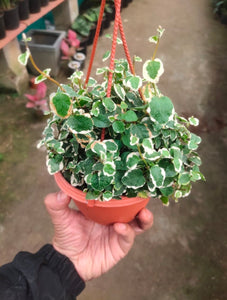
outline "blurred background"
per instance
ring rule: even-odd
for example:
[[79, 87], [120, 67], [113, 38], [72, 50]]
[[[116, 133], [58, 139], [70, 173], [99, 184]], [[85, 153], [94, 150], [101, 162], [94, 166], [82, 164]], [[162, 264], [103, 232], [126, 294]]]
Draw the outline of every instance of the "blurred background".
[[[227, 178], [226, 171], [227, 161], [226, 157], [227, 133], [226, 129], [227, 111], [227, 28], [225, 24], [226, 11], [223, 6], [225, 1], [213, 1], [222, 2], [222, 13], [219, 4], [215, 6], [208, 0], [175, 1], [161, 0], [132, 0], [122, 10], [122, 19], [131, 55], [138, 55], [145, 60], [151, 57], [153, 52], [153, 45], [148, 42], [148, 38], [156, 33], [158, 24], [167, 29], [161, 41], [157, 56], [163, 61], [165, 70], [159, 84], [161, 92], [172, 99], [178, 113], [188, 117], [192, 115], [200, 119], [200, 124], [195, 132], [203, 138], [199, 150], [203, 163], [201, 169], [207, 181], [194, 184], [191, 195], [177, 203], [170, 203], [170, 207], [164, 207], [159, 200], [151, 199], [148, 206], [154, 215], [154, 226], [150, 231], [136, 238], [136, 243], [126, 258], [108, 273], [99, 278], [88, 283], [86, 288], [77, 299], [84, 300], [195, 300], [227, 300], [226, 271], [227, 260], [226, 241], [227, 232], [226, 215], [226, 186]], [[47, 172], [45, 162], [45, 152], [36, 148], [47, 118], [34, 109], [26, 107], [28, 100], [25, 95], [8, 86], [0, 85], [0, 265], [6, 263], [13, 259], [17, 252], [23, 250], [35, 252], [45, 243], [51, 243], [53, 232], [52, 225], [44, 207], [43, 200], [46, 194], [58, 190], [53, 178]], [[103, 35], [99, 39], [92, 75], [95, 76], [95, 69], [103, 65], [102, 56], [110, 47], [110, 40]], [[61, 82], [67, 82], [68, 73], [66, 62], [61, 62], [56, 78]], [[10, 72], [0, 70], [0, 78], [16, 80]], [[86, 49], [85, 73], [88, 66], [92, 43]], [[81, 14], [90, 4], [85, 1], [77, 8]], [[48, 82], [46, 99], [55, 87]], [[1, 58], [6, 55], [3, 48], [0, 53], [1, 70], [5, 61]], [[54, 28], [52, 17], [44, 24]], [[113, 21], [109, 28], [104, 29], [105, 33], [112, 33]], [[116, 56], [124, 55], [120, 44]], [[25, 93], [34, 94], [32, 89], [27, 88]], [[141, 73], [141, 67], [138, 63], [136, 72]]]

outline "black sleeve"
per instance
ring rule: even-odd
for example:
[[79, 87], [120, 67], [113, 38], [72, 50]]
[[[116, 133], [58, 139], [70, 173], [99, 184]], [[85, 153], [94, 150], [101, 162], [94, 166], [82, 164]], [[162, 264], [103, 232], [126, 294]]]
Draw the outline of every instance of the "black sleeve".
[[55, 250], [52, 245], [44, 245], [37, 253], [33, 254], [26, 252], [19, 252], [11, 263], [5, 265], [0, 268], [0, 300], [42, 300], [46, 299], [61, 300], [74, 300], [77, 295], [79, 295], [84, 288], [85, 284], [76, 271], [74, 266], [69, 259]]

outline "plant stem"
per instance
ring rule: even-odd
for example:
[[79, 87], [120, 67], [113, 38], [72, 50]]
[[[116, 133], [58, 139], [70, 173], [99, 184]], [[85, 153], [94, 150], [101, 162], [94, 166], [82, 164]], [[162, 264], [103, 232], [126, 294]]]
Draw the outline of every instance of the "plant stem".
[[160, 39], [158, 39], [154, 52], [152, 57], [152, 61], [154, 61], [158, 48]]
[[60, 83], [48, 75], [43, 72], [43, 71], [39, 69], [34, 60], [31, 53], [30, 49], [29, 49], [27, 41], [25, 39], [24, 43], [25, 41], [26, 50], [29, 51], [29, 58], [33, 66], [36, 70], [38, 72], [46, 78], [51, 81], [55, 84], [64, 92], [65, 92], [65, 90], [60, 84]]
[[65, 91], [65, 90], [60, 84], [60, 83], [48, 75], [44, 73], [44, 72], [40, 70], [34, 61], [34, 60], [31, 54], [30, 53], [29, 58], [33, 66], [38, 72], [49, 80], [56, 84], [64, 93]]
[[148, 170], [149, 168], [149, 166], [143, 156], [139, 145], [137, 145], [138, 151], [140, 155], [141, 158], [145, 164]]

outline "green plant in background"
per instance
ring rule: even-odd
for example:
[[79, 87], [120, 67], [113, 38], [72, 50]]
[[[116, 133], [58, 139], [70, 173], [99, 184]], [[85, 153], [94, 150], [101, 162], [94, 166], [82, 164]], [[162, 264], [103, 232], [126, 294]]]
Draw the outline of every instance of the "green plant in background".
[[[186, 119], [178, 115], [170, 98], [162, 94], [157, 85], [164, 70], [162, 61], [156, 57], [158, 46], [164, 30], [159, 26], [157, 35], [151, 37], [149, 41], [156, 44], [153, 57], [143, 63], [143, 77], [130, 73], [128, 62], [124, 59], [115, 60], [115, 66], [114, 71], [110, 71], [108, 67], [98, 68], [96, 74], [103, 76], [101, 84], [91, 77], [86, 87], [82, 71], [77, 71], [70, 78], [70, 84], [58, 84], [58, 90], [50, 95], [50, 105], [52, 112], [43, 133], [44, 137], [38, 145], [46, 147], [48, 155], [47, 162], [47, 167], [50, 174], [61, 172], [71, 184], [87, 193], [87, 199], [93, 199], [107, 201], [113, 198], [120, 199], [122, 195], [160, 198], [166, 206], [171, 198], [177, 200], [190, 194], [191, 188], [191, 183], [204, 178], [199, 169], [201, 162], [197, 150], [202, 138], [189, 131], [189, 125], [198, 126], [199, 120], [193, 117]], [[106, 92], [109, 72], [113, 72], [113, 79], [111, 93], [111, 97], [107, 97]], [[21, 63], [26, 64], [29, 56], [32, 60], [28, 46], [27, 51], [18, 58]], [[46, 69], [36, 80], [37, 83], [50, 78]], [[142, 63], [142, 59], [135, 55], [133, 64]], [[111, 52], [107, 51], [103, 58], [105, 62], [109, 57]], [[101, 134], [105, 128], [105, 137]]]
[[7, 10], [11, 8], [15, 5], [16, 1], [8, 0], [0, 0], [0, 9]]
[[227, 12], [227, 0], [212, 0], [212, 4], [214, 8], [214, 13], [220, 14], [223, 11]]

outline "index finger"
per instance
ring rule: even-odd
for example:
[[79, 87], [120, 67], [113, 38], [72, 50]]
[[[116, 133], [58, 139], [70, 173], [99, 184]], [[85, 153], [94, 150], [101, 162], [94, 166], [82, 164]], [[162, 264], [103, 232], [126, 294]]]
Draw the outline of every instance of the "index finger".
[[143, 208], [136, 217], [130, 224], [133, 229], [137, 235], [147, 230], [152, 227], [153, 223], [153, 214], [147, 208]]

